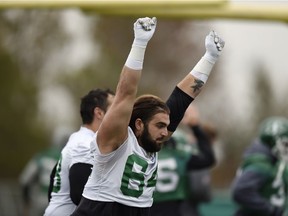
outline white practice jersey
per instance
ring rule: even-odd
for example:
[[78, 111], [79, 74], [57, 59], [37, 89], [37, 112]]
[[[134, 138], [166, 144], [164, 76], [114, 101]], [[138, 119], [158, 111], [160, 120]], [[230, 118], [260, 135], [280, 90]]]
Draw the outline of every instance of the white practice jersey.
[[95, 133], [91, 130], [81, 126], [80, 130], [72, 134], [69, 139], [66, 145], [62, 150], [60, 159], [58, 162], [54, 179], [52, 196], [49, 204], [45, 212], [44, 216], [69, 216], [75, 210], [76, 206], [72, 201], [70, 197], [69, 169], [71, 168], [73, 164], [79, 163], [94, 164], [93, 156], [90, 149], [91, 143]]
[[105, 202], [116, 202], [127, 206], [138, 207], [150, 207], [153, 202], [153, 193], [155, 189], [157, 168], [157, 153], [147, 154], [145, 150], [139, 145], [135, 136], [131, 128], [128, 128], [128, 138], [117, 150], [105, 155], [101, 154], [96, 143], [96, 138], [93, 139], [91, 149], [93, 149], [95, 162], [92, 172], [85, 186], [83, 193], [84, 197], [91, 200]]

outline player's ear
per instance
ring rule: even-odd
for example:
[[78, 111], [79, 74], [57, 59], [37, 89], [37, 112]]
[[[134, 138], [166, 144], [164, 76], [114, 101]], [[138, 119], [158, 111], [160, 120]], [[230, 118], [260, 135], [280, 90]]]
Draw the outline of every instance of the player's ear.
[[94, 110], [94, 116], [99, 119], [102, 119], [104, 116], [105, 112], [101, 109], [99, 107], [95, 107]]
[[135, 127], [136, 131], [142, 132], [144, 128], [144, 124], [142, 120], [139, 118], [138, 117], [135, 121]]

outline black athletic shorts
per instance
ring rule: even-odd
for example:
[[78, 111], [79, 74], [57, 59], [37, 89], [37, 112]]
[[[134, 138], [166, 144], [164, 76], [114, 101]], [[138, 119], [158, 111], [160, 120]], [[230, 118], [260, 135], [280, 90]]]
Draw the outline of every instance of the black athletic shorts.
[[181, 206], [183, 202], [183, 201], [176, 200], [174, 201], [156, 202], [156, 203], [154, 202], [151, 208], [150, 213], [151, 211], [151, 216], [173, 216], [181, 216]]
[[149, 216], [150, 214], [150, 207], [144, 208], [136, 207], [132, 207], [121, 204], [114, 202], [103, 202], [90, 200], [83, 197], [82, 198], [78, 206], [71, 216]]

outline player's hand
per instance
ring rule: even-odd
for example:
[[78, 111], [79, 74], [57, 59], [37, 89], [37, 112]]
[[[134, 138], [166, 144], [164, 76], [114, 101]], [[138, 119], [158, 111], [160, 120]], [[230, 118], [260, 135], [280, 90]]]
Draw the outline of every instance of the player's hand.
[[200, 121], [198, 109], [195, 106], [191, 105], [189, 106], [188, 106], [186, 110], [182, 120], [181, 123], [185, 125], [191, 126], [195, 126], [200, 124]]
[[155, 31], [157, 23], [157, 21], [156, 17], [151, 18], [147, 17], [143, 18], [139, 18], [134, 24], [134, 45], [142, 46], [146, 46], [148, 42], [152, 37]]
[[216, 32], [212, 30], [207, 36], [206, 35], [205, 42], [206, 52], [204, 56], [207, 60], [213, 63], [214, 63], [218, 60], [219, 56], [220, 56], [225, 44], [225, 42], [222, 38], [218, 36]]

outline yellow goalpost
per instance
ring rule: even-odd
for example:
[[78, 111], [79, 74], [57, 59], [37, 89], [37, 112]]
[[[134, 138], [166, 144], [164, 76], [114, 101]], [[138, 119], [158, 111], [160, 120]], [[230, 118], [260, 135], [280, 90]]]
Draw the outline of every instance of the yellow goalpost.
[[226, 0], [0, 0], [0, 10], [16, 8], [31, 9], [49, 9], [80, 8], [89, 11], [93, 11], [99, 15], [120, 16], [155, 16], [164, 18], [183, 19], [250, 19], [283, 21], [288, 22], [288, 1], [276, 4], [271, 0], [270, 4], [251, 4], [239, 1], [233, 2]]

